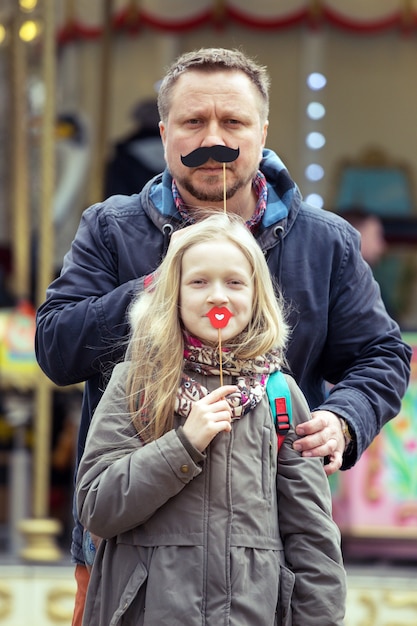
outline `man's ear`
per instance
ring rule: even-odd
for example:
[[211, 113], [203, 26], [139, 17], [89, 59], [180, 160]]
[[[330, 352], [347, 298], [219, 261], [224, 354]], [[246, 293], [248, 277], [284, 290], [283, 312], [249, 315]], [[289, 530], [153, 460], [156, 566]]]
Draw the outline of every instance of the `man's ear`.
[[263, 126], [262, 133], [262, 148], [264, 148], [266, 143], [267, 134], [269, 125], [269, 120], [266, 120]]
[[165, 145], [165, 133], [166, 131], [164, 123], [161, 120], [158, 125], [160, 133], [161, 139], [164, 145]]
[[265, 146], [266, 142], [267, 134], [269, 123], [268, 119], [264, 124], [261, 133], [261, 137], [260, 156], [260, 161], [262, 160], [263, 156], [263, 150]]

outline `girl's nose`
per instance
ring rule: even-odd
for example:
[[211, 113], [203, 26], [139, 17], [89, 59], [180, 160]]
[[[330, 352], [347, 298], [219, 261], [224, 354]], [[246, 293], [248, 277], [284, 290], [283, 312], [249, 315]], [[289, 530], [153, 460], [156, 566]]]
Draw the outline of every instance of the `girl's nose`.
[[217, 305], [222, 304], [228, 302], [228, 297], [226, 292], [222, 285], [218, 284], [214, 284], [208, 297], [209, 302]]

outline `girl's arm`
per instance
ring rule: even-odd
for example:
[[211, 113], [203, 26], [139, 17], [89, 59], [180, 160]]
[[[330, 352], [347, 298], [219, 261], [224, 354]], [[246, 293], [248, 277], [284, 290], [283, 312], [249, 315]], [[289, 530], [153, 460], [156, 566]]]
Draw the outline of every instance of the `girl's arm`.
[[[138, 437], [127, 408], [125, 385], [128, 363], [115, 366], [113, 374], [93, 417], [87, 439], [84, 453], [77, 474], [76, 495], [79, 518], [85, 528], [103, 538], [108, 538], [129, 530], [143, 523], [150, 517], [166, 502], [182, 490], [184, 486], [202, 471], [195, 459], [196, 452], [191, 456], [174, 429], [157, 440], [144, 446]], [[189, 471], [182, 471], [186, 465]]]

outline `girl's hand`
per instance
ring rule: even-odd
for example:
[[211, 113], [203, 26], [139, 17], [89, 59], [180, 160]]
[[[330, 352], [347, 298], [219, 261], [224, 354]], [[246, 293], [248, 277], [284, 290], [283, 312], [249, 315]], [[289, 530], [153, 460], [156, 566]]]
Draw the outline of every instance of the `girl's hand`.
[[193, 404], [191, 411], [183, 426], [184, 433], [192, 445], [202, 453], [217, 434], [222, 431], [230, 432], [231, 428], [232, 412], [228, 403], [225, 399], [226, 396], [239, 390], [235, 385], [224, 385], [213, 391], [203, 398]]

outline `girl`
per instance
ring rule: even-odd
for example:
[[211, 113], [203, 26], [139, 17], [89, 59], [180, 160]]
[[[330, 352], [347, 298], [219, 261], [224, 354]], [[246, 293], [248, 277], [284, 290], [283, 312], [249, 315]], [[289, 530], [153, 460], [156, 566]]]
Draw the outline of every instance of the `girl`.
[[[117, 365], [93, 418], [77, 477], [77, 499], [80, 521], [90, 532], [102, 537], [91, 573], [83, 624], [90, 626], [129, 625], [142, 626], [311, 626], [337, 626], [343, 624], [345, 597], [345, 574], [342, 562], [339, 533], [331, 518], [331, 500], [327, 478], [319, 458], [303, 458], [291, 447], [296, 438], [292, 426], [277, 456], [277, 438], [266, 390], [267, 378], [282, 367], [288, 331], [262, 252], [253, 236], [239, 218], [221, 213], [184, 229], [173, 241], [150, 289], [140, 296], [131, 311], [132, 336], [125, 363]], [[291, 396], [293, 424], [309, 419], [309, 408], [294, 380], [286, 374]]]

